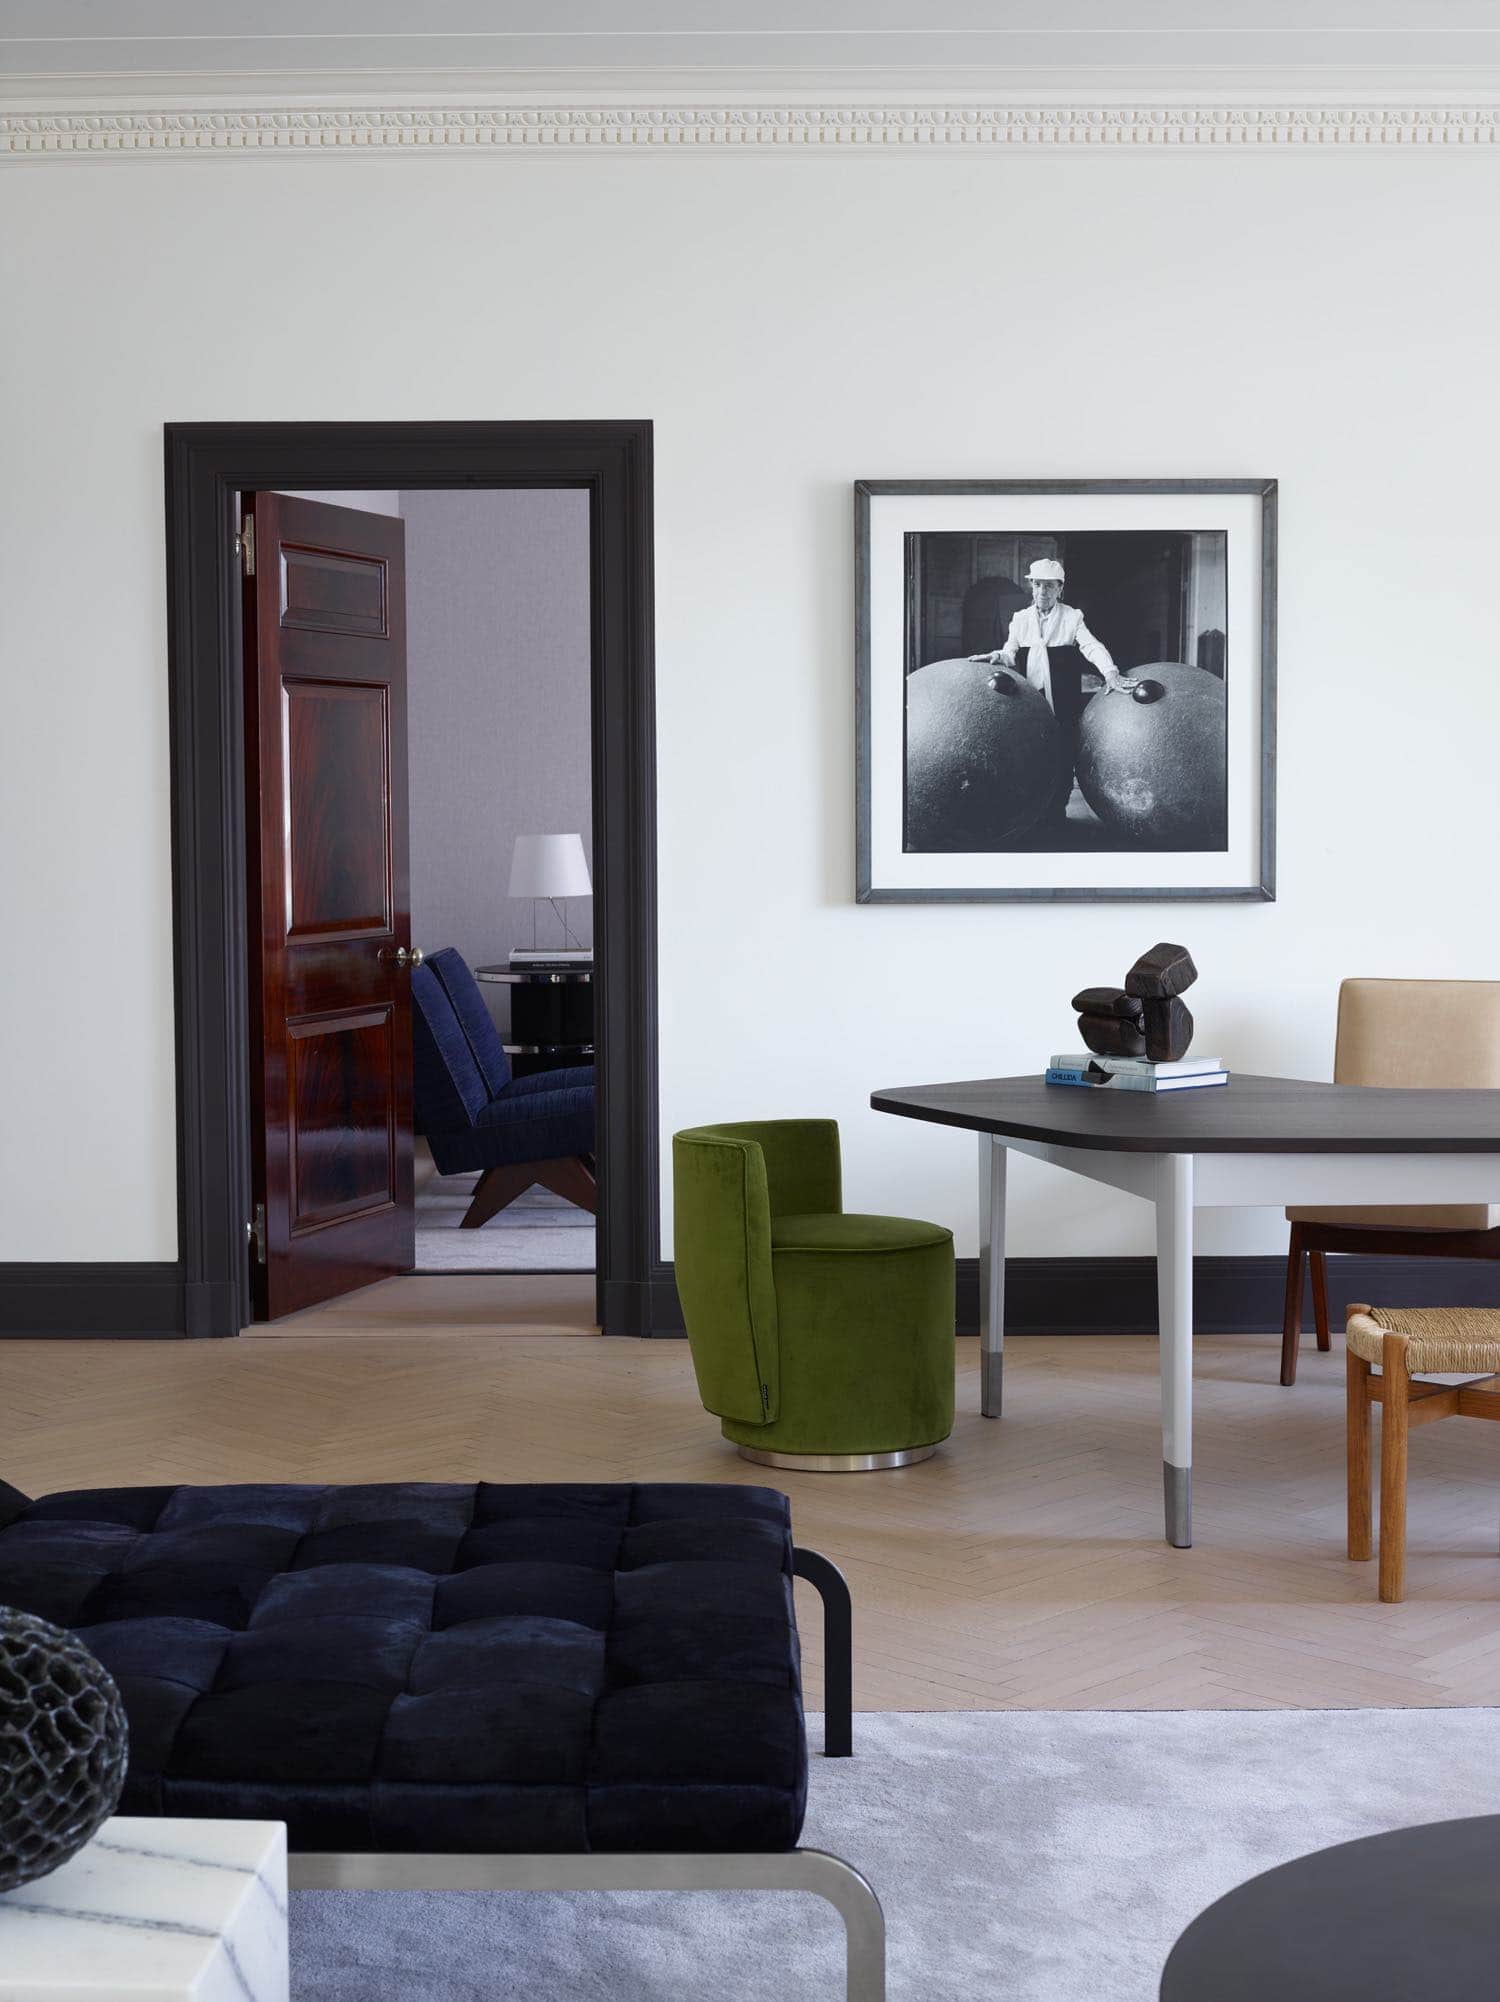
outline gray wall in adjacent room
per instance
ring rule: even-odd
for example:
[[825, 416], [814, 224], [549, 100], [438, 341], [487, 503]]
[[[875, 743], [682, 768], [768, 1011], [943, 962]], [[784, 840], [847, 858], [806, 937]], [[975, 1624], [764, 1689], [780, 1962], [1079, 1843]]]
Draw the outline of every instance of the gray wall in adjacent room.
[[[583, 490], [403, 491], [407, 554], [412, 938], [425, 951], [454, 945], [471, 965], [504, 961], [512, 948], [531, 944], [531, 906], [507, 897], [512, 849], [517, 833], [580, 832], [591, 867], [589, 502]], [[570, 925], [585, 944], [592, 943], [592, 904], [576, 898], [567, 905]], [[561, 932], [544, 904], [538, 942], [561, 943]], [[502, 1026], [508, 1019], [505, 988], [486, 993]]]
[[391, 490], [277, 490], [287, 496], [392, 516], [398, 516], [402, 513], [399, 493]]

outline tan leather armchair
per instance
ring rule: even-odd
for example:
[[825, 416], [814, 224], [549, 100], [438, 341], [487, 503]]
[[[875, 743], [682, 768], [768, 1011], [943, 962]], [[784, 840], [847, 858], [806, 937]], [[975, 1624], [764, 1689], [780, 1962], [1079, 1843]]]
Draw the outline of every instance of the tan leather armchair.
[[[1340, 986], [1334, 1074], [1335, 1083], [1396, 1088], [1500, 1088], [1500, 982], [1457, 980], [1349, 979]], [[1317, 1346], [1330, 1348], [1325, 1261], [1328, 1252], [1500, 1259], [1500, 1204], [1458, 1204], [1433, 1206], [1349, 1208], [1294, 1207], [1285, 1212], [1291, 1225], [1284, 1314], [1281, 1383], [1295, 1382], [1304, 1285], [1304, 1263], [1310, 1265]]]

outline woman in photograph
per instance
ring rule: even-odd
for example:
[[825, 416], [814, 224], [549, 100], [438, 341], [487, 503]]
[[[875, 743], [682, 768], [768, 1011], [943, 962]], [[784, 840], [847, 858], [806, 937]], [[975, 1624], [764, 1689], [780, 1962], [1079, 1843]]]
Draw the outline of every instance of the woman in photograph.
[[1013, 614], [1004, 647], [969, 657], [979, 663], [1015, 668], [1021, 648], [1026, 648], [1025, 679], [1045, 697], [1063, 733], [1066, 752], [1066, 779], [1049, 813], [1053, 822], [1064, 817], [1072, 786], [1078, 732], [1085, 701], [1081, 678], [1085, 661], [1103, 676], [1105, 692], [1129, 691], [1130, 681], [1119, 672], [1108, 649], [1091, 633], [1081, 611], [1060, 599], [1065, 577], [1064, 565], [1053, 557], [1033, 560], [1026, 575], [1033, 602]]

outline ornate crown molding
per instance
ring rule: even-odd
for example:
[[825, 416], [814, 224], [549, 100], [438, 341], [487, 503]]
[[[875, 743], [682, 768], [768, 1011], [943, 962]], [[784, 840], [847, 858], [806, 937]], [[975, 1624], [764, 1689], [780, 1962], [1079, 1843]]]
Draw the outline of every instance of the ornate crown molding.
[[795, 153], [945, 153], [1048, 148], [1148, 151], [1439, 149], [1487, 147], [1500, 142], [1500, 106], [1481, 104], [1171, 104], [796, 104], [291, 106], [221, 109], [12, 111], [0, 114], [0, 156], [16, 160], [83, 157], [554, 151]]

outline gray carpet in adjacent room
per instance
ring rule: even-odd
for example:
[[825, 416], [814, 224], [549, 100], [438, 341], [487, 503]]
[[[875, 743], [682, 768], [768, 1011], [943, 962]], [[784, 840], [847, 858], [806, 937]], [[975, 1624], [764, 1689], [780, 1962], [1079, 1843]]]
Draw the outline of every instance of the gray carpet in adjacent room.
[[[1250, 1875], [1318, 1847], [1423, 1821], [1500, 1811], [1500, 1711], [882, 1713], [857, 1718], [855, 1759], [814, 1763], [805, 1845], [831, 1849], [864, 1870], [882, 1897], [890, 1929], [891, 2002], [1155, 2002], [1161, 1966], [1175, 1936], [1202, 1907]], [[769, 1894], [615, 1895], [299, 1893], [293, 1897], [293, 2002], [724, 2002], [842, 2002], [840, 1922], [821, 1901]]]
[[419, 1185], [416, 1196], [416, 1272], [425, 1273], [476, 1271], [494, 1272], [593, 1271], [595, 1264], [595, 1219], [590, 1213], [535, 1185], [479, 1229], [465, 1231], [459, 1227], [478, 1180], [478, 1174], [431, 1177]]

